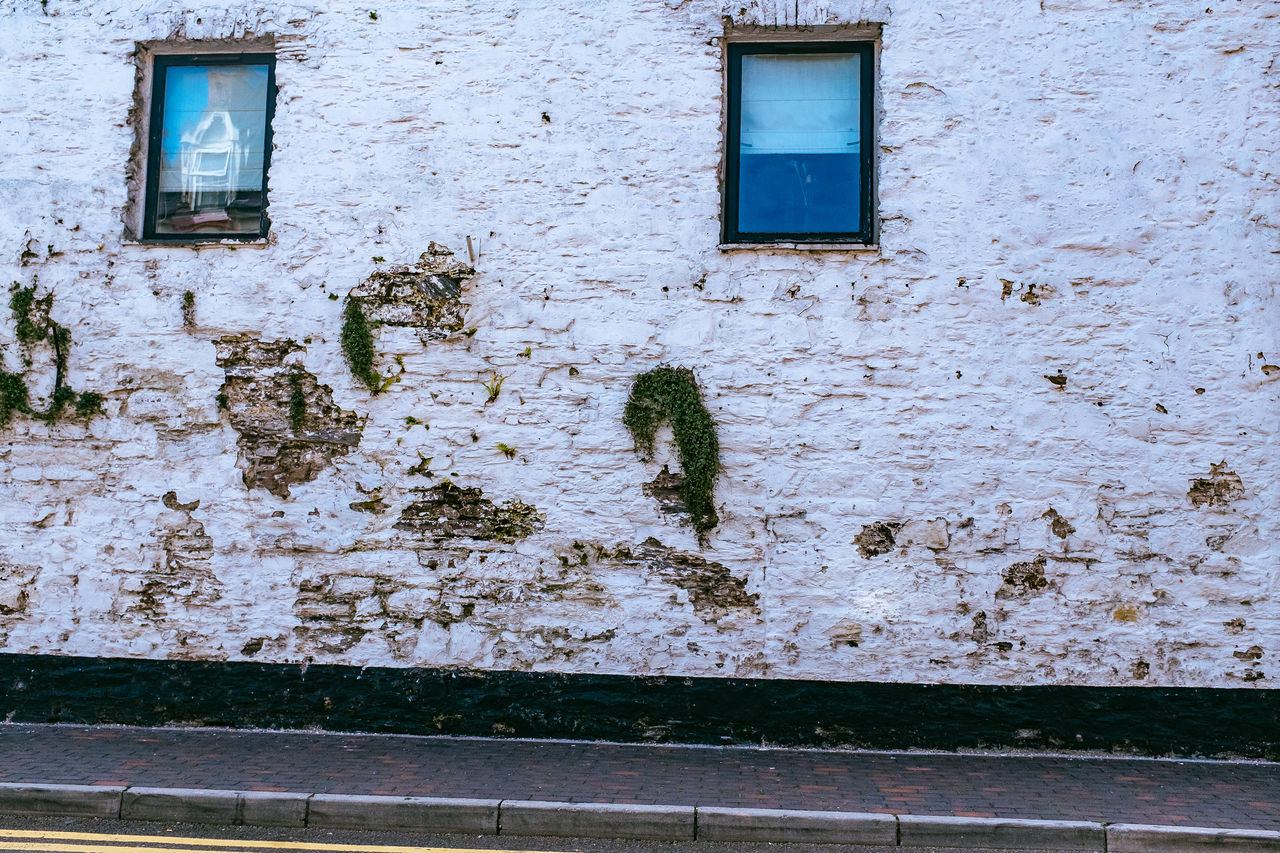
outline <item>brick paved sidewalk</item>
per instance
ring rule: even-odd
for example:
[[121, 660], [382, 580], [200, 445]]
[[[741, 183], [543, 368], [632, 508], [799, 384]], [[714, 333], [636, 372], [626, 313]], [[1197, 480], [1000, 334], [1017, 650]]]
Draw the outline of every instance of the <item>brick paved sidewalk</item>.
[[0, 782], [114, 785], [330, 793], [717, 806], [1136, 823], [1280, 831], [1280, 764], [1080, 757], [890, 753], [720, 747], [625, 745], [602, 743], [230, 730], [0, 724]]

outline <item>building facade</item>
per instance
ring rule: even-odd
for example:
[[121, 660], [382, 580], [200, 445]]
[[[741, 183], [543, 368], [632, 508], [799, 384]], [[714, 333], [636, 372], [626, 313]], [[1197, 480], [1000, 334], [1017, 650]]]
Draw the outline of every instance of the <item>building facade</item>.
[[[614, 0], [577, 2], [136, 4], [10, 0], [2, 15], [0, 251], [13, 308], [3, 319], [6, 439], [0, 447], [0, 643], [9, 655], [447, 671], [1022, 687], [1269, 689], [1280, 631], [1280, 525], [1277, 140], [1280, 136], [1275, 11], [1264, 4], [1029, 0], [941, 3], [912, 0]], [[787, 76], [815, 55], [855, 89], [808, 161], [784, 153], [805, 144], [768, 129], [814, 110]], [[823, 192], [843, 224], [750, 225], [748, 202], [789, 204], [814, 205]], [[224, 74], [257, 130], [219, 126], [213, 111]], [[845, 145], [851, 190], [813, 164]], [[210, 88], [183, 119], [179, 81]], [[713, 473], [709, 492], [684, 475], [694, 463]], [[755, 156], [777, 173], [751, 185]]]

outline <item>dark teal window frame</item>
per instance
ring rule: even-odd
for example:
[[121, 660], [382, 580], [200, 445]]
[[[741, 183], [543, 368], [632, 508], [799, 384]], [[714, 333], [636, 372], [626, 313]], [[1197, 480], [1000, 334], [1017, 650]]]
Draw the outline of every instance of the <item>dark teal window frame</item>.
[[[810, 42], [732, 42], [727, 45], [727, 71], [728, 91], [725, 175], [722, 218], [722, 241], [727, 244], [784, 242], [807, 243], [844, 243], [873, 244], [875, 240], [875, 142], [874, 133], [875, 43], [871, 41], [814, 41]], [[849, 204], [857, 207], [858, 229], [853, 231], [807, 231], [773, 232], [744, 231], [739, 228], [741, 165], [741, 134], [742, 58], [747, 55], [813, 54], [816, 53], [851, 53], [859, 56], [859, 190], [856, 198], [849, 198]]]
[[[272, 147], [272, 126], [277, 93], [275, 78], [275, 55], [271, 53], [208, 53], [204, 54], [158, 54], [153, 57], [144, 208], [142, 223], [142, 240], [146, 242], [167, 243], [189, 243], [235, 241], [257, 241], [265, 238], [269, 230], [267, 186]], [[213, 232], [182, 234], [156, 233], [156, 222], [159, 211], [159, 191], [161, 144], [163, 133], [164, 101], [168, 68], [172, 67], [207, 66], [267, 65], [267, 81], [261, 197], [261, 220], [256, 232]]]

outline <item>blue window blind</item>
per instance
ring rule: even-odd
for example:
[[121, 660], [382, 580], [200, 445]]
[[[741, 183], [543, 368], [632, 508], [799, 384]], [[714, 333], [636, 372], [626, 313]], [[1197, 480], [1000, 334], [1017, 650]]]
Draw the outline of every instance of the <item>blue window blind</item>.
[[728, 236], [746, 240], [757, 234], [767, 239], [794, 238], [866, 237], [868, 216], [866, 197], [869, 164], [864, 137], [869, 129], [870, 91], [866, 92], [864, 66], [869, 67], [869, 53], [859, 49], [826, 49], [803, 53], [804, 45], [734, 45], [740, 49], [732, 56], [730, 152], [727, 222]]

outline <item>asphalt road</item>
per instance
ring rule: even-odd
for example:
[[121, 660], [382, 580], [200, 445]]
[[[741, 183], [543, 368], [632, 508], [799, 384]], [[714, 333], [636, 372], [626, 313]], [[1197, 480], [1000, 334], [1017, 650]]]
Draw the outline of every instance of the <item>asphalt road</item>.
[[[317, 829], [275, 829], [259, 827], [197, 825], [193, 824], [56, 818], [21, 818], [2, 816], [0, 820], [0, 850], [16, 853], [106, 853], [266, 853], [271, 850], [292, 853], [423, 853], [491, 851], [543, 851], [547, 853], [959, 853], [959, 848], [855, 846], [816, 844], [722, 843], [705, 841], [669, 842], [502, 836], [414, 835], [391, 832], [332, 831]], [[964, 848], [962, 853], [1034, 853], [1027, 851]], [[215, 847], [199, 842], [210, 839], [231, 840]], [[402, 848], [391, 852], [388, 847]]]

